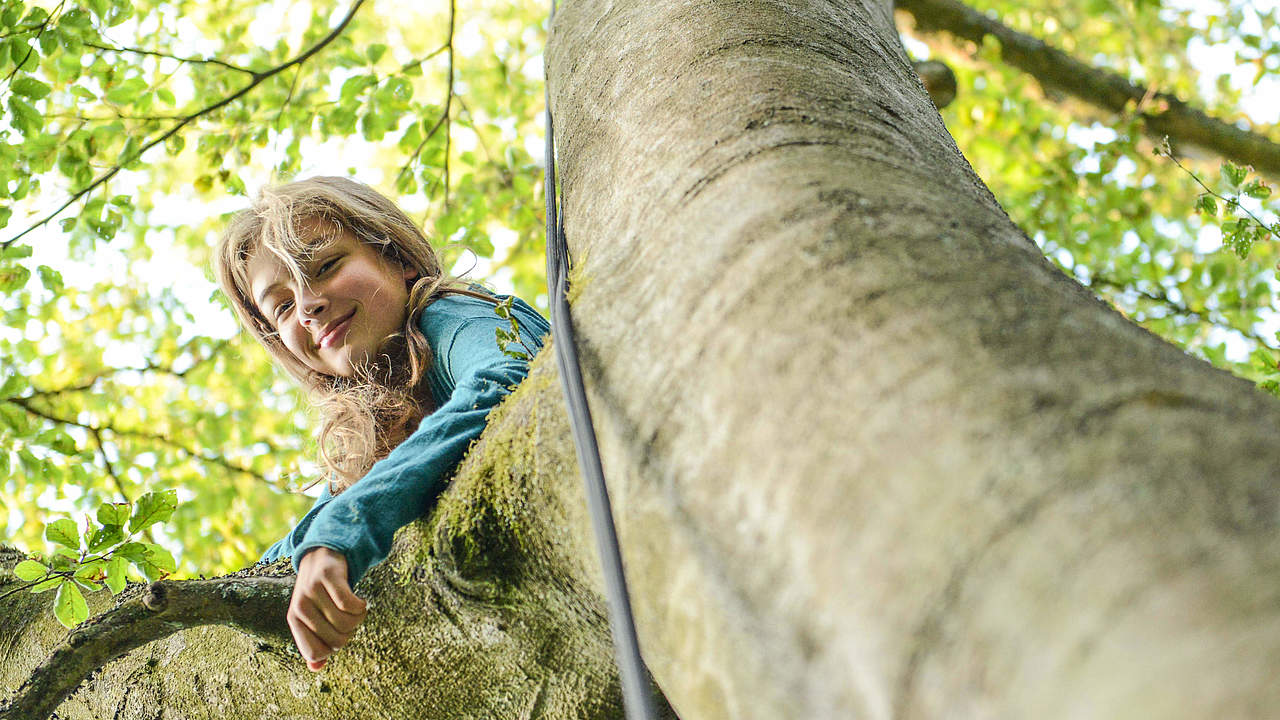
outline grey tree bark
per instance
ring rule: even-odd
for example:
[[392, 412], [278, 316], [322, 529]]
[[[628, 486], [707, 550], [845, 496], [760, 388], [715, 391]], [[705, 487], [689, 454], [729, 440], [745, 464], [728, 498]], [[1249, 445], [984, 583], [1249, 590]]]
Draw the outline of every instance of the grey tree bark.
[[[1049, 265], [1008, 219], [954, 146], [898, 43], [889, 4], [745, 0], [569, 0], [554, 23], [548, 58], [566, 202], [566, 228], [576, 266], [573, 310], [645, 653], [657, 681], [681, 718], [881, 718], [1268, 717], [1280, 700], [1280, 495], [1275, 401], [1134, 326]], [[184, 716], [347, 717], [374, 707], [384, 717], [618, 717], [618, 700], [582, 498], [547, 353], [469, 457], [436, 513], [400, 533], [395, 554], [360, 587], [375, 607], [365, 628], [320, 677], [310, 677], [282, 643], [219, 629], [189, 630], [108, 665], [59, 710], [59, 717], [139, 717], [162, 706]], [[8, 646], [4, 681], [19, 679], [57, 635], [37, 618]]]

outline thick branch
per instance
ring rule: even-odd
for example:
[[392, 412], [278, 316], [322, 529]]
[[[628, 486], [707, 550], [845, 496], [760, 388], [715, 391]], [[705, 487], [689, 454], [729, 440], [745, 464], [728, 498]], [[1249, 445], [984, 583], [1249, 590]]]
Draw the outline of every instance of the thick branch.
[[123, 158], [115, 165], [73, 195], [55, 210], [17, 235], [0, 244], [0, 248], [7, 248], [24, 236], [58, 216], [62, 211], [106, 182], [121, 170], [128, 163], [142, 156], [146, 151], [163, 142], [196, 119], [211, 113], [237, 100], [268, 79], [288, 69], [304, 62], [317, 53], [335, 39], [343, 32], [365, 0], [355, 0], [347, 14], [335, 28], [315, 45], [286, 63], [266, 71], [253, 73], [251, 82], [236, 92], [189, 115], [183, 117], [168, 130], [144, 144], [133, 156]]
[[1034, 76], [1044, 87], [1064, 92], [1107, 111], [1123, 113], [1128, 103], [1135, 102], [1149, 134], [1157, 139], [1167, 136], [1176, 142], [1195, 145], [1242, 164], [1250, 165], [1264, 174], [1280, 178], [1280, 144], [1262, 136], [1209, 116], [1170, 94], [1153, 92], [1116, 74], [1084, 63], [1034, 37], [1018, 32], [956, 0], [898, 0], [897, 7], [911, 14], [919, 30], [927, 32], [945, 31], [979, 44], [989, 35], [999, 40], [1002, 60]]
[[291, 577], [236, 577], [191, 581], [158, 581], [112, 610], [72, 630], [67, 637], [32, 674], [6, 706], [0, 707], [0, 720], [26, 720], [47, 718], [93, 671], [133, 649], [188, 628], [212, 624], [228, 625], [256, 635], [287, 642], [289, 638], [285, 616], [295, 578]]

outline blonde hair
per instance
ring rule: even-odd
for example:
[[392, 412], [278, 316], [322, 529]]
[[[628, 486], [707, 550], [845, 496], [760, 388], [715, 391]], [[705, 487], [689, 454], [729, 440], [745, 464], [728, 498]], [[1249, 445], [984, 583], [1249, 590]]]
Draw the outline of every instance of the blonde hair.
[[[416, 323], [427, 305], [446, 294], [463, 294], [496, 303], [494, 296], [468, 290], [462, 278], [445, 275], [439, 258], [421, 230], [394, 203], [370, 187], [342, 177], [315, 177], [262, 189], [250, 207], [233, 216], [215, 250], [215, 275], [245, 328], [309, 395], [321, 418], [317, 436], [320, 464], [328, 473], [331, 492], [338, 493], [354, 483], [408, 435], [411, 425], [436, 408], [422, 378], [433, 362], [433, 351]], [[371, 245], [385, 257], [416, 273], [409, 295], [404, 328], [380, 346], [375, 362], [357, 368], [353, 378], [331, 376], [311, 370], [291, 353], [251, 297], [247, 266], [254, 252], [265, 251], [277, 256], [299, 284], [305, 281], [301, 266], [325, 246], [330, 233], [301, 231], [316, 222], [349, 231], [358, 241]]]

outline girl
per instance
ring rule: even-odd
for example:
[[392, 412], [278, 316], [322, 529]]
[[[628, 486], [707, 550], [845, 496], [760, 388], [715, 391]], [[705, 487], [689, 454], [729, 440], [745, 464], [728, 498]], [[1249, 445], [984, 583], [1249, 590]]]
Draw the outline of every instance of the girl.
[[[513, 325], [494, 311], [502, 298], [443, 274], [440, 261], [419, 228], [392, 202], [367, 186], [339, 177], [317, 177], [262, 190], [252, 207], [235, 216], [218, 245], [215, 260], [217, 278], [244, 326], [312, 397], [320, 410], [320, 460], [330, 479], [323, 493], [294, 529], [262, 555], [264, 562], [290, 556], [298, 575], [287, 617], [296, 644], [313, 672], [320, 670], [331, 653], [345, 644], [366, 614], [366, 604], [350, 590], [370, 567], [386, 558], [395, 530], [428, 512], [470, 444], [483, 431], [488, 413], [528, 374], [528, 359], [514, 357], [499, 346], [495, 330]], [[513, 297], [509, 313], [517, 320], [521, 348], [531, 357], [551, 327], [524, 301]]]

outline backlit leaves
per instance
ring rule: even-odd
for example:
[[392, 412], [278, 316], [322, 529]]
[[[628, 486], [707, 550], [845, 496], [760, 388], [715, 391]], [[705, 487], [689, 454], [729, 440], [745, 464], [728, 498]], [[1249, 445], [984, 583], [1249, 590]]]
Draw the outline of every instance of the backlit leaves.
[[[127, 573], [130, 565], [150, 583], [176, 572], [177, 563], [171, 552], [156, 543], [138, 539], [139, 534], [172, 515], [178, 504], [173, 490], [147, 493], [136, 503], [102, 503], [92, 519], [86, 516], [83, 545], [74, 520], [59, 517], [44, 527], [45, 539], [57, 545], [44, 562], [30, 557], [14, 565], [13, 573], [31, 592], [39, 593], [57, 589], [53, 613], [61, 623], [71, 628], [88, 618], [88, 608], [82, 591], [95, 592], [106, 586], [113, 595], [122, 592], [127, 582]], [[129, 522], [128, 530], [122, 525]]]

